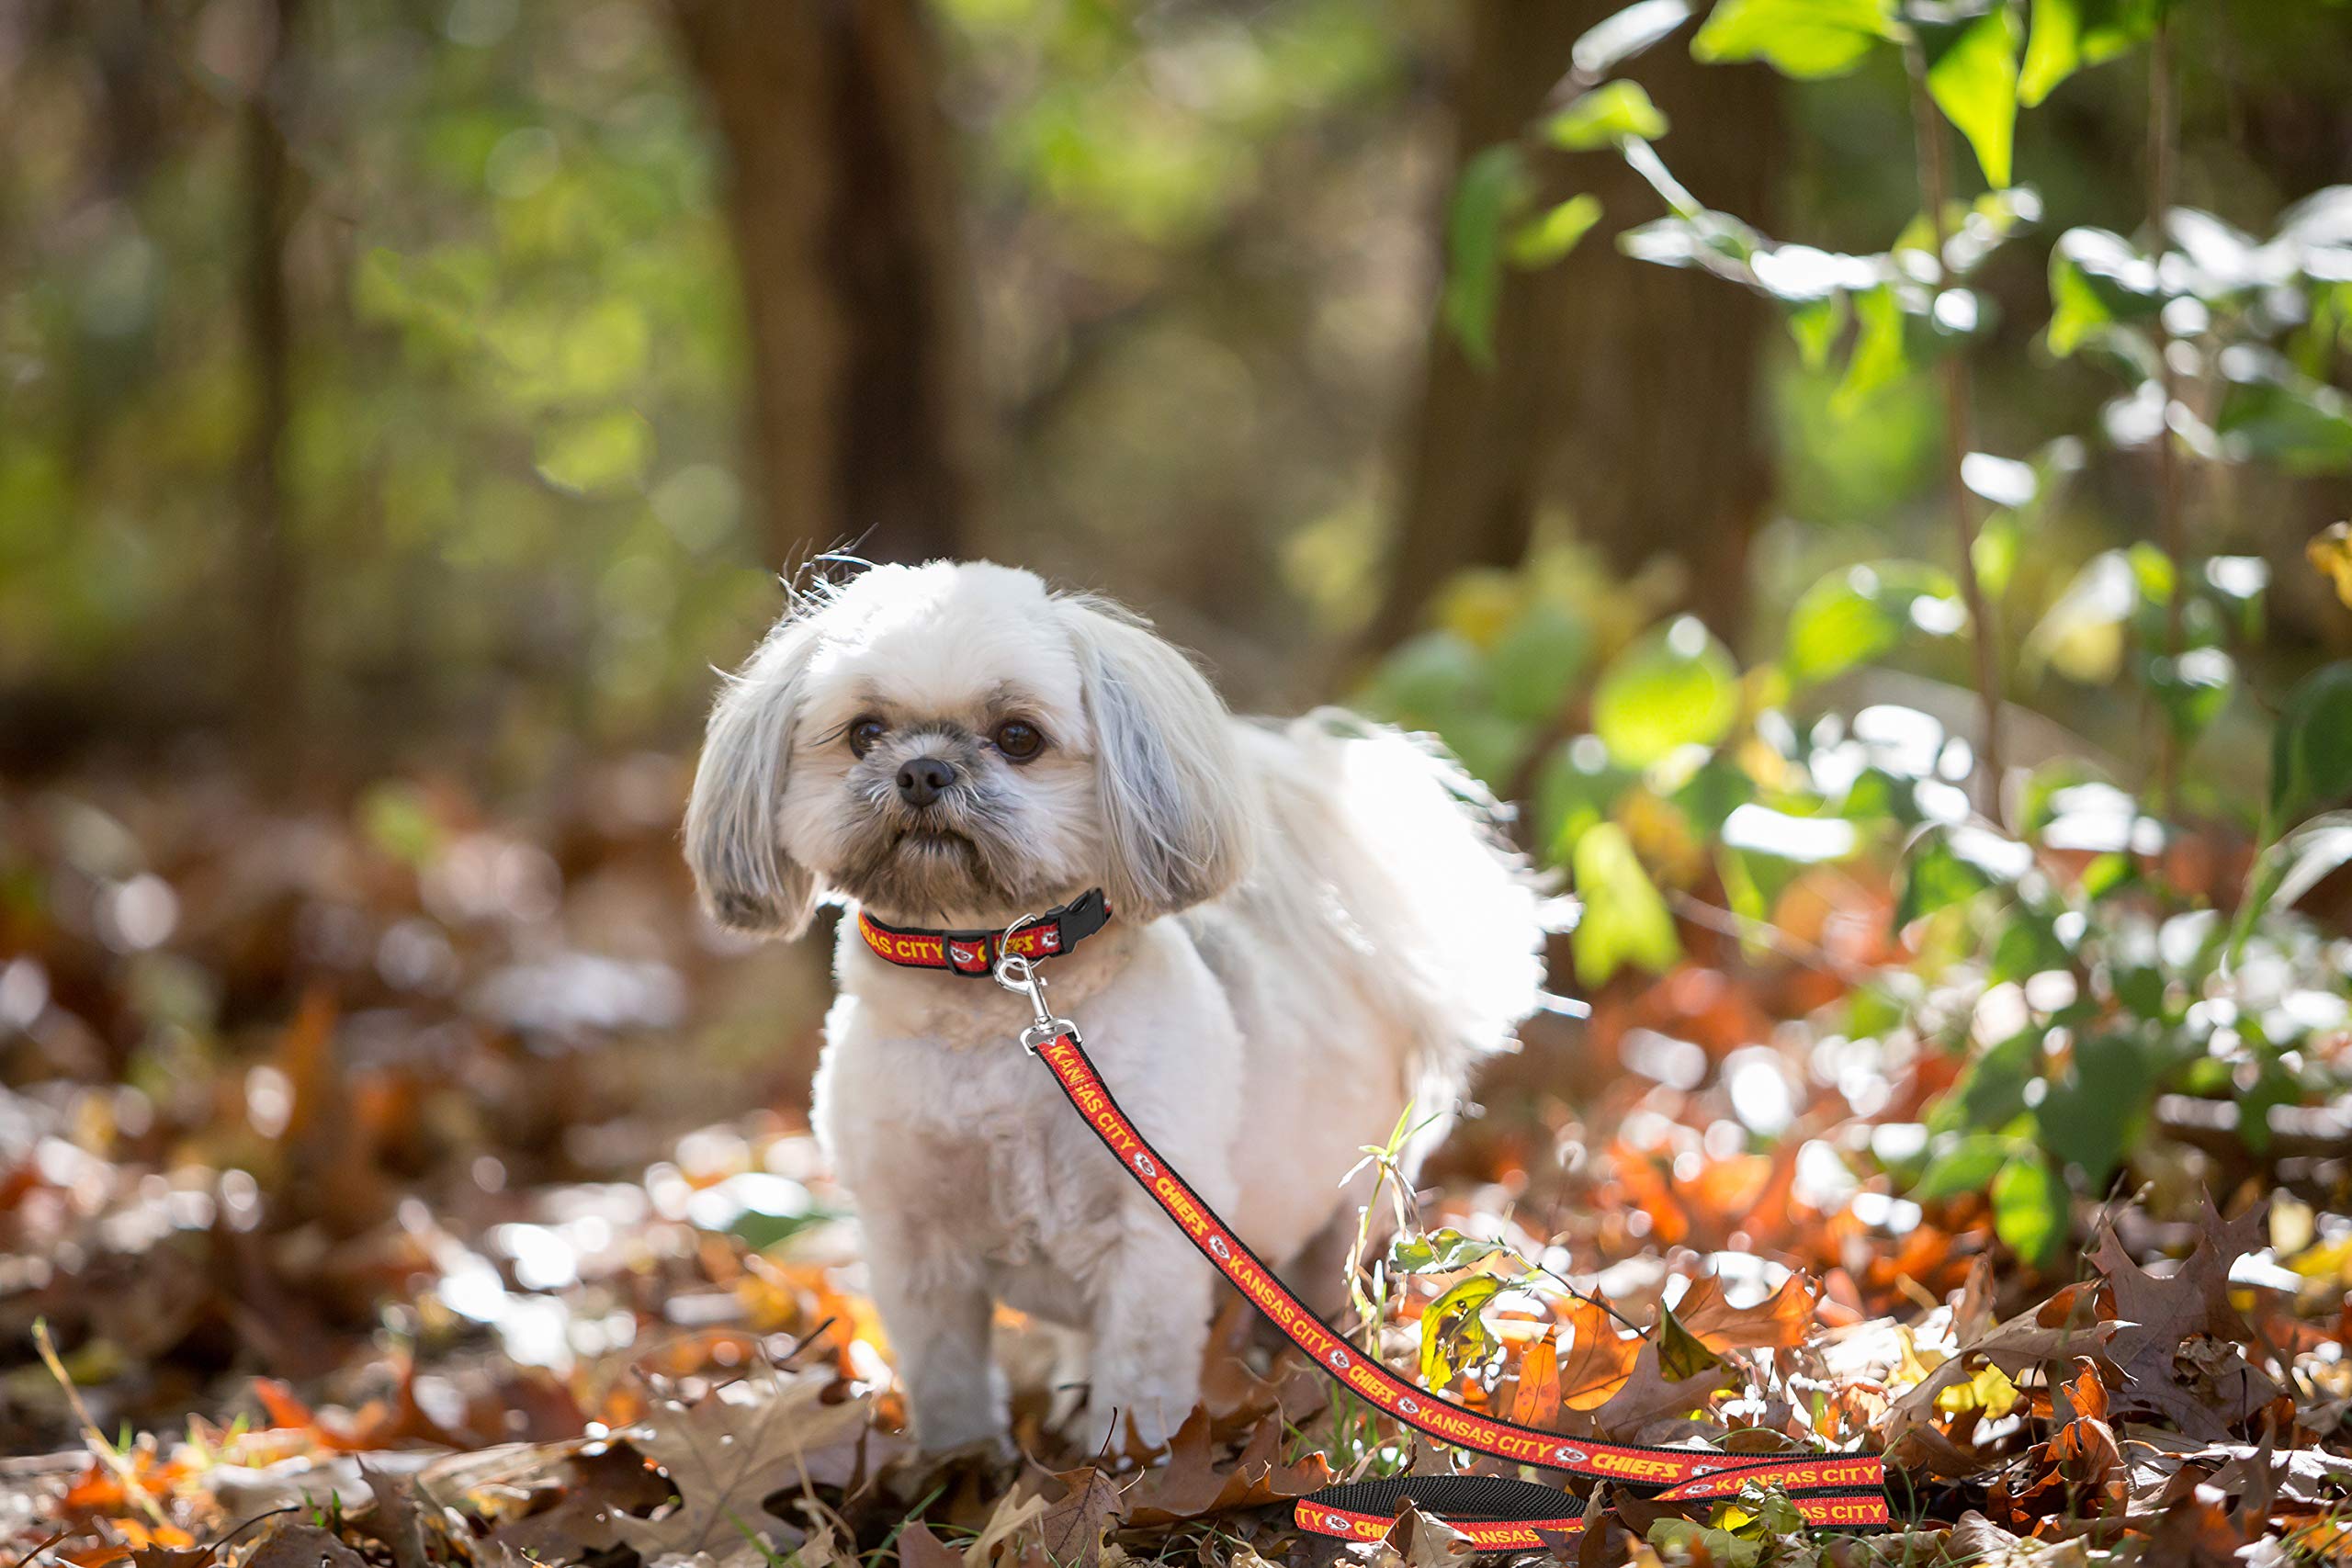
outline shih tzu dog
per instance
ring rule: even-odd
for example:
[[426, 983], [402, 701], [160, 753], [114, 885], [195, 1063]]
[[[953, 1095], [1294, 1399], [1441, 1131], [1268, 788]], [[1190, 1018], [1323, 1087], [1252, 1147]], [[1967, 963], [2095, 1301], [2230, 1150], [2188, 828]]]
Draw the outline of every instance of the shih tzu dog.
[[1541, 998], [1539, 894], [1522, 864], [1488, 831], [1476, 789], [1447, 761], [1401, 735], [1330, 709], [1287, 724], [1234, 718], [1188, 660], [1128, 612], [998, 565], [883, 566], [802, 596], [718, 697], [685, 820], [686, 852], [709, 910], [729, 928], [789, 937], [804, 931], [820, 897], [846, 902], [814, 1117], [865, 1225], [873, 1286], [922, 1446], [934, 1450], [1005, 1436], [1007, 1398], [989, 1345], [997, 1302], [1079, 1330], [1088, 1386], [1084, 1437], [1160, 1447], [1193, 1406], [1212, 1310], [1213, 1270], [1076, 1116], [1046, 1070], [1014, 1043], [1031, 1015], [1023, 1000], [971, 975], [887, 962], [869, 931], [985, 932], [1102, 889], [1110, 917], [1099, 932], [1041, 964], [1056, 1011], [1079, 1021], [1095, 1066], [1147, 1137], [1302, 1294], [1338, 1274], [1363, 1194], [1340, 1179], [1414, 1107], [1416, 1154], [1440, 1138], [1475, 1058], [1501, 1045]]

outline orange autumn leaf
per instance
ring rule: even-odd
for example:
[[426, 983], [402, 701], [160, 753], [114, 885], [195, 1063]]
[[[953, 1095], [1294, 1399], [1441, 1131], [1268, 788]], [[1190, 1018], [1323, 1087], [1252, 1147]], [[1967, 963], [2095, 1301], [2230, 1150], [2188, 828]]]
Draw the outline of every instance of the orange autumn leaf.
[[1582, 1411], [1598, 1408], [1626, 1383], [1644, 1343], [1638, 1337], [1621, 1335], [1613, 1319], [1597, 1303], [1578, 1298], [1572, 1303], [1563, 1321], [1563, 1331], [1568, 1336], [1566, 1352], [1557, 1354], [1557, 1375], [1561, 1404], [1566, 1408]]
[[1562, 1393], [1558, 1355], [1554, 1338], [1548, 1335], [1529, 1346], [1520, 1364], [1516, 1392], [1510, 1406], [1509, 1419], [1521, 1426], [1546, 1427], [1555, 1419], [1562, 1405]]
[[1707, 1276], [1695, 1280], [1675, 1307], [1675, 1314], [1691, 1334], [1713, 1350], [1794, 1348], [1804, 1342], [1812, 1327], [1819, 1287], [1803, 1275], [1792, 1275], [1769, 1299], [1749, 1307], [1734, 1307], [1728, 1303], [1720, 1276]]

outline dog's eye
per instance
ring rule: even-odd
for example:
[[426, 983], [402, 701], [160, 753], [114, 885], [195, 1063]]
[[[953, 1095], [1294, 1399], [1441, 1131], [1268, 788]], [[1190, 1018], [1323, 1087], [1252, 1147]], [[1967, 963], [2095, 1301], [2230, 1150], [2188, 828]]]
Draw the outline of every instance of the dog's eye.
[[888, 733], [888, 727], [883, 721], [870, 715], [854, 720], [845, 733], [853, 755], [862, 758]]
[[994, 731], [992, 739], [999, 751], [1013, 762], [1023, 762], [1033, 759], [1043, 750], [1046, 737], [1033, 724], [1015, 719], [1004, 722]]

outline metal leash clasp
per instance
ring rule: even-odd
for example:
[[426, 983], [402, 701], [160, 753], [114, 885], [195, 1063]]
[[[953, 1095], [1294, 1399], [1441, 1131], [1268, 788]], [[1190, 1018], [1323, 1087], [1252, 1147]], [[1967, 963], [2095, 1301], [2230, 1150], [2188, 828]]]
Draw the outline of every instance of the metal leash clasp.
[[1076, 1042], [1080, 1038], [1075, 1022], [1054, 1016], [1046, 998], [1044, 979], [1033, 959], [1012, 950], [1012, 939], [1024, 926], [1039, 919], [1035, 915], [1025, 915], [1007, 928], [999, 940], [999, 956], [992, 971], [994, 981], [1006, 990], [1028, 997], [1035, 1021], [1019, 1032], [1020, 1043], [1026, 1052], [1034, 1055], [1041, 1045], [1064, 1033]]

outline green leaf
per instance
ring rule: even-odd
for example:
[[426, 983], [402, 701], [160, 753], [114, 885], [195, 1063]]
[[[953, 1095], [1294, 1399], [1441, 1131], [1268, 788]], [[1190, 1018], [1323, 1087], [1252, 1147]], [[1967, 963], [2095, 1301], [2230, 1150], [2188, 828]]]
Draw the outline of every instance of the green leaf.
[[1476, 1361], [1493, 1349], [1495, 1341], [1481, 1314], [1482, 1307], [1504, 1288], [1507, 1281], [1492, 1274], [1476, 1274], [1463, 1280], [1426, 1309], [1421, 1320], [1419, 1371], [1422, 1387], [1440, 1393], [1452, 1383], [1463, 1366]]
[[1991, 11], [1969, 25], [1927, 70], [1927, 89], [1943, 112], [1969, 141], [1989, 184], [1998, 189], [2011, 184], [2013, 139], [2018, 101], [2019, 27], [2007, 4], [1996, 4]]
[[2052, 353], [2064, 358], [2087, 344], [2109, 342], [2114, 324], [2151, 318], [2164, 304], [2154, 263], [2120, 236], [2105, 230], [2079, 227], [2063, 232], [2052, 250], [2049, 271], [2053, 311], [2046, 338]]
[[1587, 829], [1577, 840], [1571, 859], [1575, 888], [1585, 903], [1583, 918], [1570, 939], [1578, 981], [1589, 987], [1600, 987], [1627, 962], [1652, 972], [1664, 972], [1680, 959], [1681, 951], [1671, 916], [1621, 826], [1602, 821]]
[[1640, 781], [1640, 774], [1610, 762], [1605, 749], [1595, 738], [1586, 737], [1556, 747], [1539, 771], [1534, 802], [1536, 832], [1534, 840], [1546, 860], [1555, 864], [1566, 861], [1583, 834], [1611, 813], [1620, 798]]
[[2030, 1026], [1988, 1048], [1966, 1066], [1929, 1117], [1929, 1124], [1938, 1131], [1990, 1132], [2004, 1130], [2026, 1111], [2026, 1090], [2041, 1066], [2043, 1032]]
[[1806, 370], [1817, 372], [1826, 367], [1829, 353], [1843, 332], [1851, 313], [1847, 292], [1839, 289], [1792, 308], [1788, 316], [1788, 325], [1799, 349], [1801, 360]]
[[1439, 630], [1420, 634], [1399, 646], [1381, 663], [1359, 700], [1375, 714], [1414, 728], [1433, 729], [1445, 716], [1485, 706], [1486, 658], [1477, 647], [1456, 632]]
[[2061, 83], [2079, 67], [2080, 61], [2080, 21], [2077, 0], [2031, 0], [2030, 36], [2018, 88], [2018, 100], [2026, 107], [2036, 107]]
[[1693, 57], [1708, 62], [1762, 59], [1786, 76], [1808, 80], [1842, 75], [1855, 69], [1874, 44], [1898, 36], [1892, 0], [1720, 0], [1692, 41]]
[[1967, 825], [1939, 825], [1924, 829], [1910, 844], [1905, 855], [1894, 918], [1897, 929], [1992, 889], [2013, 886], [2033, 864], [2030, 848], [1984, 829]]
[[1722, 1357], [1691, 1334], [1668, 1307], [1661, 1305], [1657, 1342], [1659, 1371], [1667, 1382], [1683, 1382], [1724, 1364]]
[[1455, 1230], [1447, 1227], [1435, 1232], [1397, 1239], [1392, 1244], [1387, 1259], [1391, 1273], [1413, 1275], [1460, 1271], [1503, 1249], [1499, 1242], [1466, 1236]]
[[2273, 817], [2283, 824], [2313, 807], [2332, 806], [2352, 795], [2352, 662], [2339, 661], [2312, 671], [2288, 693], [2274, 736], [2271, 799]]
[[1569, 197], [1516, 229], [1511, 238], [1509, 250], [1512, 263], [1523, 268], [1537, 268], [1554, 264], [1571, 253], [1604, 214], [1600, 198], [1588, 193]]
[[2230, 379], [2214, 426], [2228, 441], [2233, 457], [2250, 457], [2274, 463], [2297, 475], [2328, 474], [2352, 468], [2352, 397], [2301, 373], [2280, 355], [2244, 353], [2228, 360], [2239, 369]]
[[1654, 141], [1667, 134], [1669, 123], [1638, 82], [1618, 79], [1586, 92], [1545, 120], [1542, 135], [1553, 145], [1568, 151], [1586, 151], [1613, 147], [1627, 137]]
[[2254, 881], [2265, 908], [2289, 909], [2327, 876], [2352, 860], [2352, 813], [2334, 812], [2314, 818], [2264, 852]]
[[2082, 1168], [2087, 1191], [2102, 1191], [2125, 1154], [2134, 1144], [2160, 1075], [2162, 1063], [2128, 1034], [2097, 1034], [2076, 1041], [2072, 1053], [2072, 1072], [2051, 1078], [2044, 1100], [2034, 1111], [2044, 1147], [2059, 1159]]
[[1586, 620], [1555, 604], [1540, 599], [1530, 604], [1505, 632], [1489, 655], [1490, 680], [1496, 710], [1508, 718], [1532, 722], [1549, 718], [1560, 710], [1565, 694], [1585, 670], [1592, 654], [1592, 633]]
[[1498, 792], [1509, 786], [1532, 739], [1531, 726], [1489, 711], [1476, 710], [1461, 712], [1436, 724], [1435, 734], [1469, 773]]
[[2057, 935], [2054, 921], [2040, 911], [2019, 907], [2009, 910], [1996, 942], [1986, 977], [1992, 982], [2022, 981], [2038, 973], [2065, 966], [2073, 957]]
[[614, 410], [604, 413], [561, 422], [542, 432], [537, 444], [537, 468], [541, 477], [558, 489], [580, 495], [605, 494], [629, 488], [641, 479], [653, 456], [653, 434], [650, 424], [632, 410]]
[[1654, 628], [1620, 652], [1601, 676], [1592, 697], [1593, 728], [1615, 760], [1634, 767], [1648, 767], [1686, 745], [1712, 745], [1725, 734], [1739, 715], [1738, 671], [1729, 652], [1695, 618], [1682, 617], [1664, 626]]
[[1483, 370], [1494, 365], [1493, 333], [1502, 287], [1505, 225], [1529, 199], [1532, 185], [1519, 148], [1506, 143], [1483, 150], [1465, 164], [1453, 194], [1447, 224], [1447, 275], [1441, 304], [1442, 317], [1469, 360]]
[[1933, 1159], [1908, 1195], [1913, 1201], [1924, 1203], [1984, 1190], [2008, 1158], [2014, 1140], [1993, 1133], [1974, 1133], [1962, 1136]]
[[2157, 655], [2147, 661], [2146, 679], [2175, 735], [2183, 741], [2193, 741], [2204, 733], [2226, 705], [2236, 682], [2236, 666], [2230, 655], [2218, 648], [2191, 649], [2176, 657]]
[[2019, 99], [2028, 108], [2038, 105], [2075, 71], [2115, 58], [2152, 35], [2161, 0], [2032, 0], [2031, 30], [2019, 85]]
[[1996, 1232], [2001, 1240], [2023, 1258], [2039, 1264], [2050, 1261], [2071, 1227], [2068, 1191], [2046, 1158], [2038, 1154], [2011, 1160], [1995, 1177], [1992, 1191]]
[[1755, 1568], [1761, 1562], [1766, 1545], [1765, 1541], [1743, 1540], [1725, 1529], [1705, 1526], [1688, 1518], [1670, 1517], [1654, 1519], [1644, 1537], [1648, 1546], [1675, 1553], [1674, 1562], [1703, 1562], [1716, 1568]]
[[1951, 575], [1923, 563], [1895, 560], [1858, 565], [1825, 575], [1800, 598], [1791, 612], [1785, 663], [1791, 683], [1800, 687], [1818, 682], [1884, 656], [1914, 630], [1936, 637], [1949, 636], [1965, 625], [1965, 612]]
[[1851, 419], [1870, 395], [1900, 378], [1908, 367], [1904, 341], [1902, 305], [1893, 285], [1881, 285], [1854, 297], [1854, 308], [1859, 328], [1846, 374], [1830, 400], [1831, 413], [1839, 420]]

